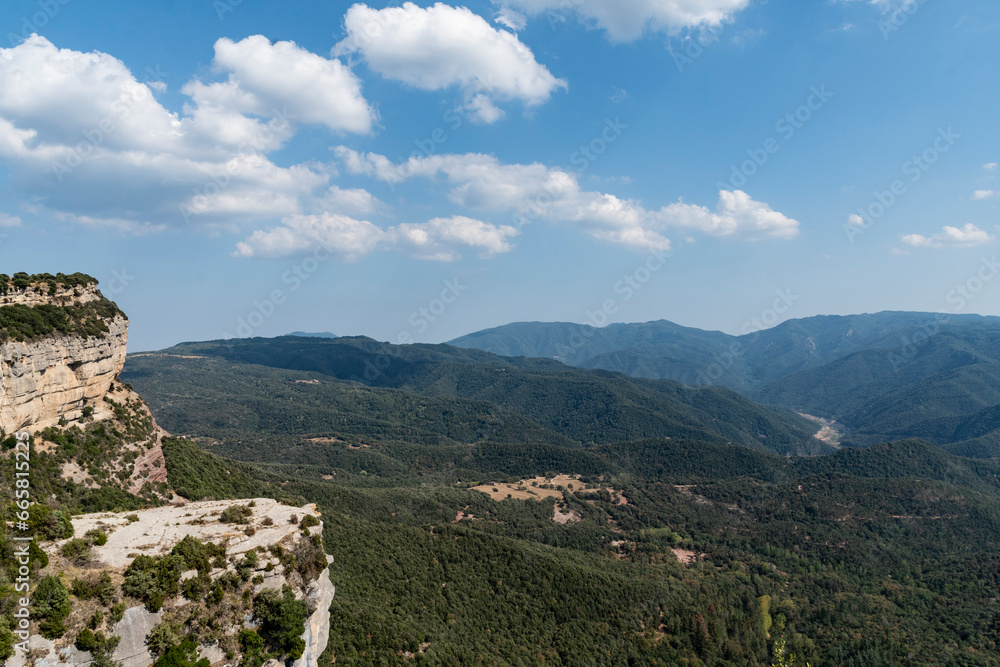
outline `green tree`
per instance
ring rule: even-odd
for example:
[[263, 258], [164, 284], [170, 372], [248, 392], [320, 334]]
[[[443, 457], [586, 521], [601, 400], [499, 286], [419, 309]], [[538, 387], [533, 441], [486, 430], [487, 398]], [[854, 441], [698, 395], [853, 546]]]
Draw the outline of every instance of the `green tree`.
[[31, 615], [40, 620], [40, 631], [44, 638], [54, 639], [62, 636], [65, 632], [64, 620], [71, 612], [70, 594], [59, 578], [48, 574], [39, 583], [31, 599]]
[[273, 590], [262, 591], [254, 600], [254, 616], [260, 623], [260, 630], [263, 638], [283, 654], [287, 654], [293, 659], [300, 657], [305, 647], [302, 639], [305, 629], [305, 621], [307, 614], [307, 607], [304, 601], [296, 599], [291, 589], [286, 586], [280, 594]]

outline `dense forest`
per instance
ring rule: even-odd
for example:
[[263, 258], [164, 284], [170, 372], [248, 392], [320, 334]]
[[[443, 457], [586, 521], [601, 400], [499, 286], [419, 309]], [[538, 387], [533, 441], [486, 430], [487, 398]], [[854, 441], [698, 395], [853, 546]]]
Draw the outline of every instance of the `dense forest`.
[[[377, 436], [384, 440], [386, 424], [433, 431], [461, 443], [487, 441], [594, 444], [654, 437], [679, 437], [736, 443], [781, 453], [811, 453], [828, 450], [812, 436], [818, 428], [792, 412], [760, 406], [729, 390], [716, 387], [694, 389], [672, 381], [634, 379], [621, 374], [575, 369], [553, 361], [506, 358], [447, 346], [395, 346], [363, 338], [314, 339], [287, 337], [280, 338], [182, 344], [161, 353], [130, 356], [124, 376], [152, 403], [170, 406], [163, 418], [168, 431], [219, 437], [203, 428], [218, 423], [243, 423], [276, 414], [300, 421], [296, 424], [260, 424], [263, 433], [300, 436], [310, 431], [365, 432], [375, 427]], [[296, 410], [277, 411], [259, 400], [286, 402]], [[197, 429], [173, 420], [197, 420]], [[343, 428], [329, 421], [333, 418], [344, 420]], [[196, 395], [198, 405], [186, 403]]]
[[960, 455], [984, 458], [1000, 458], [1000, 318], [936, 313], [886, 312], [868, 315], [823, 316], [787, 321], [775, 327], [738, 336], [683, 327], [669, 322], [612, 325], [602, 329], [563, 323], [518, 323], [463, 336], [452, 344], [502, 354], [555, 358], [577, 366], [623, 372], [635, 377], [672, 379], [694, 385], [722, 385], [739, 391], [755, 401], [835, 420], [844, 446], [867, 446], [887, 440], [919, 437]]
[[[269, 496], [284, 500], [316, 502], [324, 515], [326, 549], [336, 558], [331, 574], [336, 586], [327, 659], [343, 664], [376, 664], [747, 665], [796, 664], [862, 666], [925, 664], [990, 665], [1000, 656], [996, 590], [1000, 580], [1000, 462], [960, 458], [926, 442], [910, 440], [816, 457], [791, 457], [681, 430], [651, 438], [615, 439], [616, 427], [576, 439], [578, 425], [531, 419], [523, 398], [494, 403], [479, 378], [414, 369], [390, 358], [391, 382], [350, 382], [329, 356], [317, 370], [306, 368], [316, 357], [291, 354], [267, 366], [244, 361], [245, 350], [200, 343], [168, 352], [201, 358], [139, 355], [128, 358], [126, 376], [148, 399], [158, 420], [199, 443], [176, 437], [163, 443], [171, 482], [189, 498]], [[721, 421], [733, 405], [724, 391], [713, 409]], [[531, 374], [548, 373], [549, 362], [521, 360]], [[565, 417], [598, 423], [582, 409]], [[472, 486], [509, 490], [492, 497]], [[555, 474], [575, 476], [575, 482], [555, 484]], [[545, 486], [551, 495], [528, 497]], [[433, 357], [436, 349], [412, 351]]]

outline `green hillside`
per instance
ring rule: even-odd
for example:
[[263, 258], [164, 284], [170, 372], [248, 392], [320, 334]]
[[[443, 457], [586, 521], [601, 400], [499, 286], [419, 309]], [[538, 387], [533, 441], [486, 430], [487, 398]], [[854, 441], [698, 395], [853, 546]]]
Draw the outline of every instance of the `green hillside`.
[[[965, 461], [920, 442], [899, 443], [815, 459], [791, 459], [731, 446], [667, 440], [596, 447], [591, 453], [617, 472], [603, 482], [629, 500], [625, 506], [601, 492], [563, 490], [558, 502], [580, 519], [563, 525], [552, 522], [553, 501], [494, 500], [441, 477], [441, 483], [367, 488], [338, 475], [323, 481], [311, 465], [267, 465], [267, 471], [213, 457], [181, 439], [164, 443], [173, 483], [195, 497], [272, 496], [318, 502], [328, 528], [324, 539], [337, 564], [328, 656], [339, 664], [393, 663], [402, 652], [420, 653], [425, 664], [487, 662], [530, 664], [769, 665], [775, 640], [784, 636], [793, 652], [815, 665], [991, 664], [996, 660], [997, 622], [996, 587], [1000, 582], [1000, 500], [997, 464]], [[696, 555], [692, 565], [678, 563], [674, 548]]]
[[[719, 388], [692, 389], [671, 381], [636, 380], [620, 374], [574, 369], [553, 361], [507, 358], [446, 346], [394, 346], [362, 338], [315, 339], [283, 338], [184, 344], [161, 353], [130, 356], [123, 377], [151, 400], [168, 408], [161, 418], [166, 429], [180, 433], [197, 432], [224, 440], [226, 424], [259, 423], [261, 433], [342, 438], [367, 434], [379, 440], [425, 441], [433, 434], [446, 438], [442, 443], [506, 442], [562, 444], [604, 443], [653, 437], [693, 438], [740, 444], [783, 453], [822, 451], [823, 445], [810, 437], [816, 428], [796, 415], [756, 405], [733, 392]], [[246, 388], [265, 382], [269, 388], [258, 394]], [[199, 429], [190, 428], [189, 419], [199, 419]]]
[[835, 420], [844, 433], [842, 445], [866, 446], [885, 440], [919, 437], [956, 453], [985, 458], [1000, 457], [1000, 432], [992, 408], [1000, 406], [1000, 318], [889, 312], [870, 315], [815, 317], [789, 321], [770, 329], [738, 337], [682, 327], [666, 322], [613, 326], [591, 331], [576, 325], [523, 323], [477, 333], [455, 340], [456, 345], [551, 357], [555, 349], [571, 338], [580, 343], [565, 361], [589, 368], [605, 368], [644, 378], [670, 378], [694, 385], [723, 385], [739, 390], [754, 401]]

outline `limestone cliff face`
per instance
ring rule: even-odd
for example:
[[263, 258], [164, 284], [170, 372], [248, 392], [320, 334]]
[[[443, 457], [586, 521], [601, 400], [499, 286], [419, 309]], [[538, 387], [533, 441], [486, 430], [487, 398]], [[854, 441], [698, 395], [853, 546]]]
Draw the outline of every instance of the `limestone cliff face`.
[[70, 288], [61, 286], [57, 287], [55, 293], [50, 293], [48, 284], [36, 284], [21, 290], [13, 290], [7, 294], [0, 296], [0, 306], [18, 304], [32, 306], [53, 303], [59, 305], [67, 305], [71, 303], [84, 303], [99, 300], [102, 296], [95, 285], [76, 287]]
[[[98, 419], [111, 413], [102, 399], [123, 367], [126, 354], [128, 322], [125, 317], [117, 316], [106, 322], [109, 332], [100, 337], [91, 336], [57, 335], [29, 341], [8, 341], [0, 344], [0, 427], [8, 433], [26, 429], [33, 431], [57, 424], [60, 418], [79, 419], [85, 406], [92, 406]], [[32, 287], [0, 297], [0, 306], [16, 304], [35, 306], [47, 303], [58, 305], [77, 305], [100, 299], [101, 295], [95, 286], [58, 290], [55, 295], [48, 295], [43, 287]]]

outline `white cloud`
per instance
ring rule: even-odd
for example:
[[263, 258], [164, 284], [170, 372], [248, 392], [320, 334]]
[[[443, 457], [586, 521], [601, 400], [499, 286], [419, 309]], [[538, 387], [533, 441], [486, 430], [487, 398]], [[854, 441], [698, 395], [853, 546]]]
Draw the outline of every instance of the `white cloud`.
[[732, 19], [735, 14], [749, 5], [749, 0], [629, 0], [625, 2], [617, 0], [502, 0], [501, 5], [505, 8], [521, 11], [528, 15], [550, 13], [559, 16], [568, 11], [575, 11], [586, 24], [605, 30], [611, 41], [620, 42], [635, 40], [647, 32], [664, 32], [673, 35], [685, 29], [701, 27], [714, 27]]
[[327, 192], [320, 195], [313, 201], [312, 206], [322, 211], [330, 211], [357, 216], [368, 216], [388, 210], [388, 206], [366, 190], [359, 188], [341, 188], [333, 184]]
[[418, 177], [433, 178], [442, 175], [450, 185], [449, 197], [454, 203], [469, 209], [507, 213], [520, 224], [541, 220], [573, 224], [601, 240], [638, 249], [669, 250], [670, 242], [666, 235], [672, 229], [687, 229], [714, 236], [750, 239], [795, 237], [799, 231], [799, 223], [740, 191], [720, 191], [716, 209], [679, 202], [658, 209], [648, 209], [638, 202], [603, 193], [582, 190], [575, 173], [538, 164], [502, 164], [493, 156], [481, 154], [447, 155], [412, 157], [406, 162], [398, 164], [381, 155], [370, 153], [364, 154], [342, 146], [334, 150], [348, 171], [395, 183]]
[[998, 167], [998, 163], [996, 162], [991, 162], [983, 165], [983, 168], [988, 171], [993, 171], [997, 169]]
[[[16, 47], [0, 51], [0, 115], [6, 126], [0, 133], [6, 135], [0, 142], [0, 150], [15, 151], [24, 149], [23, 144], [32, 141], [65, 146], [76, 145], [84, 138], [104, 149], [123, 149], [155, 152], [175, 148], [184, 133], [180, 120], [158, 103], [149, 87], [137, 81], [121, 61], [101, 52], [84, 53], [57, 48], [43, 37], [33, 35]], [[190, 154], [195, 147], [184, 145], [184, 152]], [[106, 131], [111, 123], [115, 131]]]
[[18, 227], [22, 225], [22, 221], [20, 217], [11, 215], [4, 213], [0, 212], [0, 227]]
[[464, 248], [478, 250], [482, 258], [512, 250], [509, 239], [519, 233], [515, 228], [508, 226], [497, 226], [478, 220], [462, 216], [435, 218], [425, 223], [405, 223], [383, 230], [368, 221], [354, 219], [343, 215], [323, 214], [288, 216], [279, 225], [266, 230], [258, 230], [238, 244], [234, 256], [246, 258], [276, 258], [312, 253], [320, 249], [351, 260], [356, 259], [373, 251], [378, 247], [405, 252], [421, 259], [439, 261], [452, 261], [460, 258], [460, 250]]
[[371, 131], [375, 113], [362, 94], [360, 81], [349, 68], [337, 59], [327, 59], [312, 53], [290, 41], [270, 42], [265, 36], [255, 35], [236, 42], [223, 37], [216, 42], [214, 66], [216, 70], [230, 73], [226, 82], [207, 84], [195, 81], [185, 86], [184, 92], [191, 96], [203, 114], [221, 115], [221, 120], [229, 121], [243, 114], [274, 117], [282, 114], [297, 122], [328, 126], [331, 130], [365, 134]]
[[862, 227], [865, 225], [865, 220], [860, 215], [856, 214], [851, 214], [848, 218], [848, 222], [850, 225]]
[[961, 228], [949, 226], [944, 226], [942, 231], [929, 237], [918, 234], [902, 235], [901, 240], [904, 244], [909, 246], [939, 249], [949, 247], [970, 247], [987, 244], [992, 242], [996, 239], [987, 232], [978, 228], [973, 223], [969, 223]]
[[976, 200], [985, 200], [990, 199], [996, 197], [1000, 195], [1000, 191], [989, 189], [991, 190], [978, 190], [974, 192], [973, 199]]
[[449, 218], [434, 218], [426, 223], [418, 224], [403, 223], [391, 230], [395, 243], [401, 248], [407, 250], [419, 258], [443, 261], [452, 261], [459, 257], [457, 249], [463, 247], [479, 250], [481, 258], [510, 251], [512, 247], [507, 239], [518, 234], [518, 230], [511, 226], [497, 226], [478, 220], [462, 216], [454, 216]]
[[248, 258], [276, 258], [311, 252], [316, 246], [350, 259], [370, 253], [385, 236], [384, 232], [370, 222], [335, 214], [317, 215], [295, 215], [284, 218], [281, 224], [266, 231], [258, 230], [244, 241], [237, 244], [236, 256]]
[[527, 22], [527, 17], [523, 14], [512, 9], [505, 7], [500, 9], [495, 18], [495, 22], [508, 28], [514, 31], [518, 31], [523, 30]]
[[[439, 90], [455, 86], [461, 89], [463, 96], [462, 106], [481, 122], [492, 123], [503, 115], [496, 103], [518, 99], [529, 108], [545, 103], [554, 91], [568, 86], [565, 80], [557, 78], [535, 60], [533, 53], [511, 32], [493, 27], [486, 20], [463, 7], [453, 7], [439, 3], [425, 9], [407, 1], [403, 6], [376, 10], [364, 4], [356, 4], [348, 9], [344, 20], [347, 37], [334, 48], [334, 55], [359, 54], [371, 69], [384, 77], [401, 81], [421, 90]], [[512, 14], [504, 14], [510, 22]]]
[[374, 117], [353, 74], [338, 61], [316, 56], [287, 41], [272, 44], [262, 37], [216, 42], [216, 68], [230, 74], [222, 83], [191, 82], [182, 89], [191, 99], [182, 115], [163, 108], [148, 84], [140, 83], [122, 62], [108, 54], [60, 49], [36, 34], [14, 48], [0, 49], [0, 161], [9, 170], [12, 188], [44, 215], [81, 224], [141, 232], [194, 223], [234, 228], [257, 221], [327, 210], [365, 215], [378, 202], [362, 191], [331, 189], [332, 167], [313, 163], [278, 166], [266, 156], [294, 134], [296, 124], [316, 123], [340, 131], [369, 132]]

